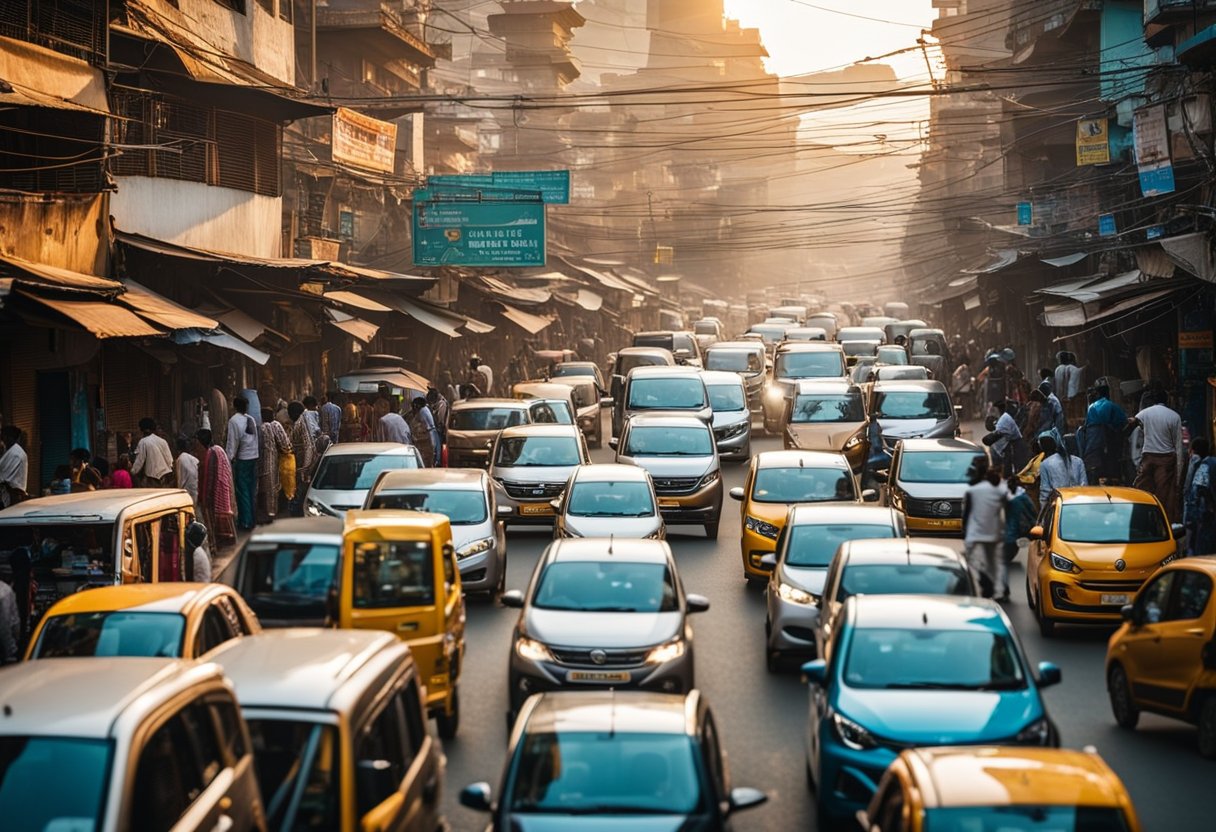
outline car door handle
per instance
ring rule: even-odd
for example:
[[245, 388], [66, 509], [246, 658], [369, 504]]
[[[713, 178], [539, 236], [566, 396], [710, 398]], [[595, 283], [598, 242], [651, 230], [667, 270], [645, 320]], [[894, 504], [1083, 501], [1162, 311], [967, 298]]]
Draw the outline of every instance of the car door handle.
[[1203, 628], [1192, 628], [1185, 630], [1185, 634], [1191, 636], [1202, 637], [1206, 634], [1206, 630]]

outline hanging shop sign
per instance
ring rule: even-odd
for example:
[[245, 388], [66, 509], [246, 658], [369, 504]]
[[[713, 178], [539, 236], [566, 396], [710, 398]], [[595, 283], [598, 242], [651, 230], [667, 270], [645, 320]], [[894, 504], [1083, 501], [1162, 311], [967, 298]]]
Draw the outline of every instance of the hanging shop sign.
[[1098, 219], [1098, 225], [1099, 235], [1104, 237], [1115, 236], [1117, 233], [1116, 219], [1114, 214], [1101, 214]]
[[338, 108], [333, 115], [332, 159], [366, 169], [394, 173], [397, 135], [397, 124], [379, 120], [345, 108]]
[[1134, 139], [1135, 153], [1142, 193], [1146, 198], [1175, 192], [1175, 181], [1169, 147], [1169, 139], [1164, 105], [1154, 105], [1134, 112]]
[[539, 201], [518, 201], [469, 199], [459, 200], [436, 199], [431, 191], [416, 191], [413, 212], [413, 242], [414, 264], [420, 266], [528, 267], [545, 265], [545, 205]]
[[1019, 202], [1017, 205], [1017, 224], [1020, 226], [1028, 226], [1032, 225], [1033, 217], [1033, 207], [1031, 202]]
[[566, 170], [549, 171], [498, 171], [486, 174], [450, 175], [449, 174], [428, 176], [428, 189], [435, 191], [451, 188], [470, 190], [509, 190], [538, 192], [545, 204], [568, 204], [570, 200], [570, 172]]
[[1082, 119], [1077, 122], [1076, 143], [1076, 158], [1078, 166], [1110, 164], [1111, 158], [1109, 140], [1108, 118], [1096, 118], [1094, 119]]

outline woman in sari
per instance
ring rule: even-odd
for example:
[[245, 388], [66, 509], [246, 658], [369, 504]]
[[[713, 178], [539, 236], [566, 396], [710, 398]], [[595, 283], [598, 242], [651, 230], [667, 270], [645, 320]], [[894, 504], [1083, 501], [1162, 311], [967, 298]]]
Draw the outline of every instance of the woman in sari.
[[222, 549], [236, 542], [234, 491], [231, 464], [223, 448], [213, 444], [212, 433], [208, 428], [197, 431], [195, 453], [199, 460], [198, 500], [210, 538], [214, 541], [217, 549]]
[[[274, 419], [273, 411], [269, 408], [263, 408], [260, 432], [260, 455], [258, 461], [258, 522], [265, 523], [273, 522], [277, 514], [280, 490], [280, 460], [283, 455], [293, 456], [293, 447], [282, 425]], [[294, 456], [292, 462], [292, 475], [294, 479]]]

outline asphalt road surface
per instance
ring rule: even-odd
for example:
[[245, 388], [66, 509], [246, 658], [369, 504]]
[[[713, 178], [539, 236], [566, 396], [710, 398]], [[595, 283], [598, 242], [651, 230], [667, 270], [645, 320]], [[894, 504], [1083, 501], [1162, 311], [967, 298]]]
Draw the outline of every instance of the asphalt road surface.
[[[804, 746], [807, 694], [796, 672], [774, 675], [766, 672], [763, 646], [764, 600], [761, 588], [747, 588], [741, 574], [738, 503], [726, 499], [718, 541], [707, 541], [700, 529], [675, 527], [668, 534], [687, 591], [707, 595], [712, 609], [694, 619], [697, 683], [715, 712], [729, 758], [734, 785], [759, 787], [769, 795], [769, 803], [735, 816], [736, 830], [815, 830], [813, 801], [804, 781]], [[1192, 726], [1145, 714], [1136, 732], [1123, 731], [1113, 723], [1103, 679], [1104, 646], [1111, 630], [1059, 628], [1055, 639], [1043, 640], [1025, 603], [1023, 558], [1011, 570], [1014, 599], [1008, 608], [1032, 662], [1049, 659], [1063, 668], [1063, 684], [1045, 691], [1050, 713], [1059, 726], [1065, 747], [1094, 746], [1127, 784], [1145, 830], [1216, 830], [1216, 763], [1199, 757]], [[462, 721], [458, 738], [445, 744], [448, 763], [443, 805], [452, 830], [482, 830], [487, 818], [458, 806], [458, 793], [467, 784], [485, 779], [497, 790], [505, 757], [507, 662], [511, 630], [518, 613], [473, 598], [469, 605], [466, 663], [461, 681]], [[510, 529], [508, 588], [525, 589], [539, 553], [551, 539], [547, 531]], [[733, 463], [725, 467], [725, 489], [742, 484], [745, 467]], [[753, 439], [753, 453], [780, 448], [776, 439]], [[611, 461], [610, 449], [592, 452], [596, 462]]]

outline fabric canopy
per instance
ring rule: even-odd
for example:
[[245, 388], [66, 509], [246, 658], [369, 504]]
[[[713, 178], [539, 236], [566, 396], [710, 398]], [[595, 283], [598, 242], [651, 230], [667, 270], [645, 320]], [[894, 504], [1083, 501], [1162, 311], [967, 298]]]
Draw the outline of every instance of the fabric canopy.
[[502, 311], [502, 315], [531, 334], [536, 334], [550, 325], [556, 318], [537, 315], [529, 313], [504, 303]]
[[159, 336], [163, 333], [126, 308], [103, 300], [71, 301], [47, 298], [31, 292], [21, 291], [21, 295], [70, 319], [100, 339], [123, 337], [142, 337]]
[[181, 330], [173, 333], [172, 337], [174, 342], [180, 345], [187, 345], [205, 343], [221, 348], [231, 350], [244, 355], [260, 365], [265, 365], [269, 360], [270, 354], [260, 350], [231, 334], [223, 331], [211, 333], [203, 332], [196, 330]]

